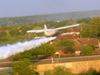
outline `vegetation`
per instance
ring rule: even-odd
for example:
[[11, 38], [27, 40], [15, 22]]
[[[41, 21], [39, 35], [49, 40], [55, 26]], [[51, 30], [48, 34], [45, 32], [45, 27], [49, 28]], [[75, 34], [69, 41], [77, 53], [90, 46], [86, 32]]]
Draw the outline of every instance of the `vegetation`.
[[95, 17], [91, 19], [90, 22], [91, 23], [84, 23], [82, 24], [83, 28], [81, 32], [82, 37], [86, 37], [95, 38], [100, 38], [100, 17]]
[[59, 44], [57, 45], [62, 46], [73, 46], [74, 44], [74, 42], [70, 40], [61, 40]]
[[85, 46], [84, 46], [80, 54], [83, 55], [88, 55], [92, 54], [94, 50], [93, 49], [91, 46], [87, 45]]
[[77, 75], [100, 75], [100, 71], [97, 71], [93, 69], [89, 69], [87, 72], [83, 72]]
[[67, 54], [67, 53], [72, 54], [70, 53], [75, 53], [75, 49], [71, 46], [69, 46], [65, 48], [66, 49], [62, 51]]
[[[14, 63], [13, 70], [13, 72], [11, 73], [7, 73], [9, 74], [5, 73], [6, 74], [3, 73], [1, 74], [0, 72], [0, 75], [40, 75], [38, 74], [40, 73], [36, 72], [36, 65], [31, 64], [31, 66], [29, 61], [25, 59], [25, 60], [17, 62], [18, 63]], [[55, 67], [53, 70], [48, 70], [44, 72], [44, 75], [100, 75], [100, 71], [96, 71], [96, 70], [91, 68], [87, 71], [82, 72], [78, 74], [76, 74], [72, 73], [70, 69], [65, 68], [67, 67], [60, 66]], [[24, 62], [23, 63], [23, 61], [24, 61]]]
[[12, 68], [13, 72], [13, 75], [38, 75], [38, 73], [36, 73], [36, 65], [31, 64], [29, 60], [25, 59], [14, 63], [13, 66], [13, 70]]
[[75, 75], [73, 74], [72, 74], [70, 70], [66, 68], [61, 66], [58, 66], [53, 69], [55, 70], [50, 70], [45, 72], [44, 75]]
[[88, 71], [79, 73], [80, 74], [73, 74], [70, 70], [66, 68], [61, 66], [58, 66], [53, 69], [55, 70], [49, 70], [44, 73], [44, 75], [100, 75], [100, 71], [97, 71], [93, 69], [89, 69]]
[[[30, 16], [18, 17], [14, 17], [10, 18], [12, 17], [4, 18], [0, 18], [0, 25], [15, 25], [28, 24], [41, 23], [49, 21], [56, 21], [60, 20], [58, 21], [66, 20], [70, 20], [68, 19], [73, 20], [77, 20], [83, 18], [87, 18], [83, 20], [85, 21], [84, 22], [87, 22], [88, 18], [88, 17], [99, 16], [100, 16], [100, 10], [97, 10], [93, 11], [86, 11], [82, 12], [84, 11], [80, 12], [76, 12], [62, 13], [54, 14], [42, 15]], [[83, 22], [84, 21], [80, 20], [79, 22]]]
[[[23, 20], [18, 20], [20, 19], [16, 18], [17, 20], [14, 21], [19, 22], [19, 25], [17, 22], [17, 24], [13, 21], [9, 22], [9, 23], [5, 21], [5, 23], [2, 23], [4, 24], [0, 26], [0, 46], [8, 44], [12, 44], [18, 42], [22, 42], [28, 40], [30, 40], [37, 36], [41, 36], [45, 35], [41, 33], [39, 34], [32, 33], [28, 34], [26, 32], [27, 30], [36, 29], [42, 29], [44, 24], [47, 24], [49, 28], [53, 28], [62, 26], [76, 23], [80, 23], [81, 25], [80, 27], [82, 28], [81, 33], [81, 35], [82, 37], [97, 38], [99, 39], [100, 37], [100, 17], [95, 17], [91, 18], [85, 18], [77, 20], [77, 22], [73, 20], [66, 20], [57, 22], [51, 21], [44, 22], [40, 23], [32, 23], [34, 22], [28, 20], [26, 23], [25, 18], [23, 18], [24, 23], [20, 22]], [[17, 54], [13, 56], [12, 56], [14, 61], [18, 61], [13, 64], [13, 73], [10, 74], [13, 75], [38, 75], [38, 73], [36, 71], [36, 65], [32, 64], [31, 64], [29, 60], [39, 59], [39, 55], [50, 55], [55, 53], [56, 52], [56, 48], [59, 47], [64, 47], [66, 48], [62, 51], [67, 54], [67, 53], [71, 54], [69, 53], [74, 53], [75, 51], [73, 46], [75, 45], [74, 41], [70, 40], [60, 40], [60, 41], [52, 45], [53, 44], [44, 44], [34, 49], [35, 48], [28, 50], [30, 51], [26, 51], [22, 53]], [[64, 67], [57, 66], [59, 67], [54, 68], [54, 70], [50, 70], [45, 72], [45, 75], [74, 75], [76, 74], [72, 74], [70, 70], [69, 70]], [[90, 55], [94, 52], [95, 48], [95, 46], [90, 44], [91, 45], [85, 45], [82, 50], [80, 54], [83, 55]], [[95, 71], [97, 70], [90, 69], [89, 71], [85, 72], [83, 72], [77, 75], [100, 75], [100, 72]], [[34, 21], [38, 22], [40, 20], [35, 19]], [[11, 75], [9, 74], [0, 74], [1, 75]], [[65, 32], [65, 30], [64, 30], [60, 32]], [[29, 22], [32, 24], [27, 24]], [[34, 17], [37, 18], [37, 17], [38, 16]], [[6, 24], [8, 25], [3, 25]]]
[[[27, 34], [26, 32], [27, 30], [36, 29], [42, 29], [44, 24], [47, 24], [49, 28], [53, 28], [62, 26], [75, 23], [77, 22], [73, 20], [65, 20], [63, 21], [56, 22], [50, 21], [49, 21], [42, 23], [29, 24], [28, 26], [28, 24], [24, 25], [13, 25], [15, 26], [11, 25], [10, 26], [8, 25], [4, 25], [0, 26], [0, 46], [8, 44], [12, 44], [18, 42], [22, 42], [28, 40], [30, 40], [37, 36], [41, 36], [45, 35], [40, 33], [40, 34], [31, 33]], [[41, 45], [42, 46], [35, 48], [37, 49], [31, 49], [28, 51], [22, 52], [24, 53], [20, 53], [15, 56], [13, 56], [13, 60], [17, 60], [15, 61], [20, 60], [26, 58], [31, 60], [32, 59], [37, 59], [38, 57], [38, 55], [48, 55], [52, 54], [56, 52], [56, 48], [59, 47], [65, 47], [65, 50], [62, 51], [67, 54], [68, 53], [74, 53], [74, 51], [75, 51], [73, 47], [74, 45], [74, 41], [70, 40], [59, 40], [61, 41], [55, 44], [57, 45], [45, 45], [47, 44]], [[100, 17], [94, 17], [92, 18], [85, 18], [77, 20], [78, 23], [81, 23], [81, 26], [79, 27], [82, 27], [81, 34], [82, 37], [98, 38], [100, 37]], [[93, 52], [94, 48], [95, 47], [91, 45], [91, 46], [93, 49], [93, 50], [91, 49], [90, 46], [87, 48], [88, 50], [88, 48], [92, 50], [91, 51], [86, 50], [90, 53], [84, 54], [86, 53], [84, 49], [82, 50], [81, 55], [93, 54], [91, 53]]]
[[0, 26], [0, 45], [4, 45], [10, 43], [8, 44], [12, 44], [15, 43], [19, 41], [22, 42], [26, 40], [30, 40], [37, 36], [44, 36], [44, 34], [42, 33], [37, 34], [33, 33], [31, 33], [27, 34], [26, 32], [27, 30], [38, 29], [43, 29], [44, 26], [42, 25], [46, 24], [48, 24], [46, 25], [50, 28], [53, 28], [67, 25], [75, 23], [73, 22], [75, 21], [66, 20], [65, 21], [55, 22], [50, 21], [50, 22], [39, 23], [33, 24], [19, 25], [14, 25], [8, 26], [10, 25], [4, 25]]
[[[29, 24], [23, 25], [13, 25], [15, 26], [4, 25], [0, 26], [0, 45], [4, 45], [10, 43], [8, 44], [12, 44], [19, 41], [22, 42], [26, 40], [30, 40], [34, 38], [36, 36], [43, 36], [43, 34], [37, 34], [33, 33], [27, 34], [26, 32], [27, 30], [36, 29], [43, 29], [43, 25], [46, 24], [48, 24], [46, 25], [50, 28], [53, 28], [62, 26], [72, 24], [76, 22], [72, 20], [63, 20], [65, 21], [56, 22], [50, 21], [42, 23], [31, 24], [27, 25]], [[89, 19], [89, 18], [77, 20], [80, 21], [82, 24], [81, 36], [84, 37], [99, 38], [100, 36], [100, 17], [96, 17]]]
[[52, 45], [46, 44], [44, 44], [34, 49], [32, 49], [28, 51], [26, 51], [22, 53], [18, 54], [13, 57], [13, 60], [16, 61], [21, 60], [26, 58], [30, 60], [37, 59], [38, 59], [38, 55], [47, 55], [54, 54], [56, 51], [55, 47]]
[[62, 51], [67, 54], [68, 53], [74, 53], [75, 51], [73, 47], [74, 46], [74, 42], [71, 40], [61, 40], [58, 44], [58, 46], [61, 46], [66, 48]]

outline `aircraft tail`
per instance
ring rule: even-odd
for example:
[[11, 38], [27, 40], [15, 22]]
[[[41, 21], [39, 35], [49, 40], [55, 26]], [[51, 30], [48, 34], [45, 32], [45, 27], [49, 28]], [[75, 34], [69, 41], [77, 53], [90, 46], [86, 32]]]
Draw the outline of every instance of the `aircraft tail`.
[[44, 28], [46, 31], [47, 29], [47, 27], [45, 23]]

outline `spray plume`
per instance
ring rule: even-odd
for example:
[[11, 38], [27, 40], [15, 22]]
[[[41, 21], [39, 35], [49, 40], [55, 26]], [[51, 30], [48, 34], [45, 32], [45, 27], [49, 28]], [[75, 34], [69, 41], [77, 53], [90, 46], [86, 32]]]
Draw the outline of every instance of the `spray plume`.
[[30, 41], [26, 41], [22, 43], [23, 42], [19, 42], [11, 45], [9, 44], [5, 46], [1, 46], [0, 49], [0, 60], [3, 59], [5, 59], [12, 55], [14, 55], [20, 52], [24, 52], [26, 50], [31, 50], [29, 49], [34, 48], [40, 46], [40, 45], [48, 42], [55, 39], [57, 37], [41, 37], [43, 38], [35, 39], [34, 39]]

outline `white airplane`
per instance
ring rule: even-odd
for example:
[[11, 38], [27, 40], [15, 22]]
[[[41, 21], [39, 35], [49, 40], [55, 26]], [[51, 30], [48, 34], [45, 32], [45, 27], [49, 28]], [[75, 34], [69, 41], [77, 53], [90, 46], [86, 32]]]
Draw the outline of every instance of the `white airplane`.
[[45, 32], [43, 33], [47, 36], [52, 36], [56, 34], [57, 34], [57, 33], [59, 30], [69, 28], [79, 26], [79, 24], [75, 24], [73, 25], [72, 25], [61, 27], [53, 29], [47, 29], [47, 27], [48, 26], [44, 25], [44, 29], [36, 30], [28, 30], [27, 33], [34, 33], [32, 32], [37, 33]]

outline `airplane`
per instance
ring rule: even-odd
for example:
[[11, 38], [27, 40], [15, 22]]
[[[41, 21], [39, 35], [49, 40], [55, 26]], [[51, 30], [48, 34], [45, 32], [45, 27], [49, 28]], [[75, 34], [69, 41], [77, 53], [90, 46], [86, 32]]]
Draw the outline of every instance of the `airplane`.
[[27, 33], [34, 33], [32, 32], [37, 33], [45, 32], [43, 33], [47, 36], [52, 36], [56, 35], [59, 30], [69, 28], [79, 26], [79, 24], [75, 24], [67, 26], [65, 26], [53, 29], [47, 29], [46, 23], [44, 26], [44, 29], [36, 30], [28, 30]]

